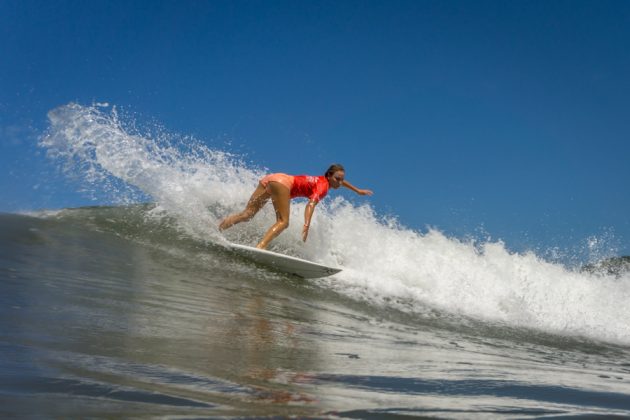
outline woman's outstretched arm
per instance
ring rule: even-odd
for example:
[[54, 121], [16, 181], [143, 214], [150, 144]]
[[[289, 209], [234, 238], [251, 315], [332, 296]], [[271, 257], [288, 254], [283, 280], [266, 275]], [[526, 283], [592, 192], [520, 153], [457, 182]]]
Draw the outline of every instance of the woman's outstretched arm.
[[373, 195], [373, 191], [372, 191], [368, 189], [360, 189], [356, 187], [351, 184], [346, 180], [343, 180], [341, 184], [345, 187], [351, 190], [360, 195], [369, 195], [369, 196]]

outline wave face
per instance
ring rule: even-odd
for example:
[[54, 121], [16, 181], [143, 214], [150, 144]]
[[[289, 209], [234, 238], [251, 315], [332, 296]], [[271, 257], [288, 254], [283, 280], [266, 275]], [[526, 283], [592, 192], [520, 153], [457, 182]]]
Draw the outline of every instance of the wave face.
[[[64, 418], [107, 417], [247, 418], [278, 417], [346, 419], [351, 418], [395, 418], [402, 415], [425, 418], [478, 418], [605, 417], [630, 415], [629, 347], [476, 320], [437, 309], [411, 293], [420, 287], [408, 279], [406, 299], [394, 298], [403, 292], [376, 289], [366, 273], [356, 269], [326, 282], [303, 281], [256, 266], [210, 241], [200, 241], [182, 230], [176, 217], [155, 216], [156, 204], [78, 208], [27, 215], [0, 214], [0, 389], [1, 413], [8, 418], [59, 417]], [[405, 281], [390, 272], [383, 285]]]
[[[333, 193], [317, 208], [308, 243], [300, 242], [300, 223], [295, 223], [274, 242], [272, 249], [344, 268], [340, 274], [315, 282], [320, 286], [356, 301], [370, 304], [377, 310], [395, 310], [465, 328], [486, 328], [487, 325], [630, 345], [630, 277], [597, 276], [569, 269], [562, 265], [546, 261], [533, 253], [511, 253], [503, 243], [466, 241], [448, 237], [436, 229], [423, 234], [400, 225], [394, 220], [380, 217], [367, 205], [357, 206]], [[216, 228], [218, 221], [228, 213], [242, 209], [265, 170], [247, 164], [236, 155], [210, 148], [193, 139], [171, 136], [161, 133], [154, 135], [141, 134], [107, 107], [71, 104], [49, 111], [50, 128], [40, 143], [70, 177], [80, 178], [84, 191], [96, 195], [109, 195], [118, 203], [128, 203], [149, 197], [155, 204], [142, 215], [146, 219], [166, 220], [179, 236], [201, 243], [220, 245], [228, 240], [253, 245], [273, 220], [273, 210], [269, 204], [252, 222], [239, 225], [221, 235]], [[291, 211], [292, 220], [301, 220], [305, 202], [294, 201]]]

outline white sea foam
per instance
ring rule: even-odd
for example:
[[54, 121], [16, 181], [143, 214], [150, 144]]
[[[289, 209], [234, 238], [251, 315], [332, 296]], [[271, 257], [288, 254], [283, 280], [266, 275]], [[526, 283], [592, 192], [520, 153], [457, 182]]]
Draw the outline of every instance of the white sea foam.
[[[381, 218], [368, 206], [355, 206], [340, 197], [332, 197], [318, 206], [308, 242], [302, 245], [300, 238], [301, 223], [294, 223], [274, 243], [275, 249], [345, 268], [341, 274], [320, 283], [343, 294], [380, 305], [394, 305], [406, 311], [421, 312], [433, 308], [453, 314], [519, 327], [630, 344], [630, 278], [597, 277], [569, 270], [562, 265], [546, 262], [532, 253], [520, 254], [509, 252], [501, 242], [476, 243], [450, 238], [435, 229], [424, 234], [402, 227], [394, 221]], [[106, 190], [123, 202], [139, 190], [158, 204], [157, 209], [175, 218], [186, 232], [200, 239], [218, 242], [229, 240], [253, 244], [273, 222], [273, 211], [269, 205], [252, 222], [235, 226], [223, 235], [215, 228], [220, 218], [231, 212], [242, 209], [264, 171], [244, 164], [234, 155], [207, 147], [190, 139], [185, 143], [129, 133], [114, 112], [98, 106], [85, 107], [70, 103], [49, 112], [50, 130], [41, 142], [51, 156], [63, 162], [66, 173], [81, 176], [88, 191]], [[302, 220], [305, 202], [297, 200], [292, 206], [291, 220]]]
[[80, 178], [82, 187], [88, 194], [100, 195], [104, 193], [118, 203], [128, 203], [143, 195], [148, 196], [158, 204], [156, 212], [163, 211], [177, 219], [181, 227], [190, 233], [202, 238], [209, 235], [218, 241], [220, 237], [216, 229], [217, 219], [207, 208], [230, 209], [245, 200], [260, 173], [244, 166], [228, 153], [209, 149], [195, 142], [188, 143], [184, 152], [169, 142], [169, 138], [150, 138], [127, 132], [114, 109], [109, 112], [101, 106], [86, 107], [71, 103], [48, 112], [50, 127], [40, 143], [51, 157], [62, 163], [63, 169], [71, 178]]
[[521, 254], [509, 252], [501, 241], [476, 244], [447, 237], [434, 229], [423, 235], [410, 230], [380, 223], [367, 211], [342, 204], [324, 234], [330, 238], [329, 249], [322, 248], [320, 258], [335, 256], [346, 269], [334, 279], [324, 280], [328, 286], [353, 296], [410, 311], [422, 311], [427, 307], [440, 309], [446, 312], [516, 327], [524, 327], [555, 333], [630, 344], [630, 305], [625, 304], [630, 297], [630, 278], [598, 277], [570, 270], [561, 265], [544, 261], [532, 253]]

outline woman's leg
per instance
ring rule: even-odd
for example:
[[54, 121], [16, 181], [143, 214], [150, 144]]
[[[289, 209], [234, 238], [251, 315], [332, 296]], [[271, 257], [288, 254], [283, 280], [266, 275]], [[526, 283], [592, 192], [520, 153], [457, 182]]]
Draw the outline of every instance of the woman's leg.
[[233, 214], [225, 218], [219, 225], [219, 230], [225, 230], [238, 223], [251, 220], [255, 215], [266, 203], [271, 196], [271, 195], [262, 184], [259, 184], [247, 203], [246, 207], [242, 212]]
[[267, 231], [262, 240], [258, 243], [257, 248], [262, 249], [266, 249], [270, 242], [289, 226], [290, 204], [290, 190], [284, 185], [277, 182], [269, 182], [267, 189], [271, 195], [272, 202], [276, 213], [276, 223]]

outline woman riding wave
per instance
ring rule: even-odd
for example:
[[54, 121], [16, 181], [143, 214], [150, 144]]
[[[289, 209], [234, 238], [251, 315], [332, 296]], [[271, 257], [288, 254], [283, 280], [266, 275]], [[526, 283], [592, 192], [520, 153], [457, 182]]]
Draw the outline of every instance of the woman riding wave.
[[319, 201], [327, 195], [329, 188], [337, 189], [342, 186], [350, 189], [360, 195], [373, 195], [371, 190], [357, 188], [345, 180], [345, 170], [341, 164], [332, 164], [323, 176], [291, 175], [280, 173], [269, 174], [261, 179], [258, 186], [251, 196], [244, 210], [226, 217], [219, 225], [219, 230], [225, 230], [240, 222], [251, 220], [266, 203], [271, 198], [276, 214], [276, 222], [266, 233], [263, 238], [256, 246], [260, 249], [266, 249], [270, 242], [289, 226], [290, 200], [297, 197], [307, 197], [309, 201], [305, 209], [304, 224], [302, 231], [303, 242], [307, 239], [311, 220], [315, 207]]

